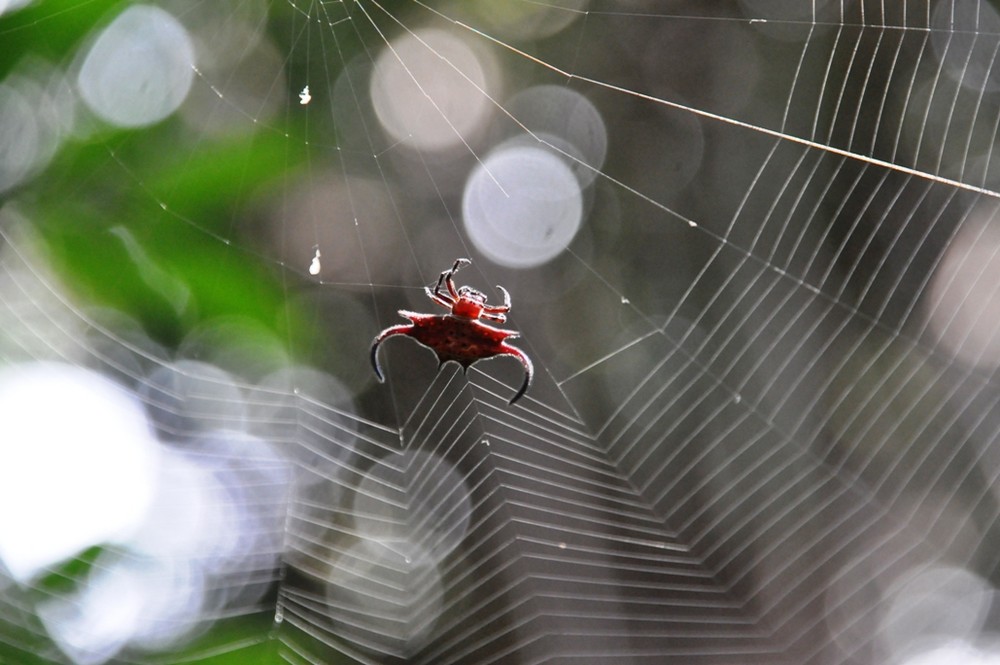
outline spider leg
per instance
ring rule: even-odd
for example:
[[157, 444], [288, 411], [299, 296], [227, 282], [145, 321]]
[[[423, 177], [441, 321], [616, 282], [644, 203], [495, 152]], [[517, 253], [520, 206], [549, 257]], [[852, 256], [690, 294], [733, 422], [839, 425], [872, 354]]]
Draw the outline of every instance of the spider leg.
[[[428, 294], [438, 302], [442, 301], [437, 299], [456, 301], [458, 297], [457, 291], [454, 286], [451, 277], [451, 271], [443, 271], [440, 275], [436, 285], [432, 291], [427, 287]], [[441, 293], [442, 285], [447, 287], [447, 293]]]
[[500, 323], [506, 322], [506, 316], [501, 313], [490, 313], [484, 310], [480, 315], [480, 318], [491, 320]]
[[452, 276], [460, 269], [468, 265], [471, 265], [472, 261], [466, 258], [458, 258], [449, 272]]
[[516, 357], [522, 364], [525, 370], [525, 378], [521, 386], [508, 404], [512, 406], [516, 402], [525, 394], [531, 383], [533, 378], [533, 364], [527, 355], [520, 349], [509, 344], [503, 343], [500, 346], [504, 354]]
[[379, 345], [390, 336], [409, 333], [415, 327], [411, 324], [400, 324], [388, 328], [384, 330], [376, 336], [372, 343], [370, 355], [371, 362], [377, 378], [380, 383], [385, 381], [378, 359], [377, 353]]
[[455, 301], [459, 298], [457, 290], [454, 285], [453, 277], [456, 272], [465, 266], [471, 264], [471, 260], [464, 258], [458, 258], [450, 269], [441, 273], [437, 284], [434, 290], [434, 294], [441, 295], [440, 290], [442, 285], [446, 286], [448, 292]]
[[455, 302], [446, 294], [437, 293], [436, 289], [431, 291], [430, 287], [424, 287], [426, 295], [436, 303], [448, 309], [452, 308]]
[[507, 313], [511, 308], [511, 304], [510, 295], [504, 287], [497, 285], [496, 288], [502, 294], [504, 302], [502, 305], [486, 306], [482, 307], [484, 312], [493, 313]]

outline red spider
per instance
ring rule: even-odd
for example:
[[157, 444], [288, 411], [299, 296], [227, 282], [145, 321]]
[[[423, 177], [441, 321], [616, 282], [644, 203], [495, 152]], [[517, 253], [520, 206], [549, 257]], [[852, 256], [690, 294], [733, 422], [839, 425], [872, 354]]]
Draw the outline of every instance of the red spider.
[[515, 356], [522, 364], [526, 374], [522, 385], [508, 404], [512, 405], [524, 395], [532, 380], [533, 368], [531, 361], [523, 351], [509, 344], [504, 340], [520, 335], [514, 331], [502, 329], [482, 323], [481, 318], [504, 324], [511, 305], [509, 293], [501, 285], [496, 287], [503, 297], [504, 305], [486, 305], [487, 295], [466, 285], [456, 289], [453, 278], [458, 270], [472, 262], [468, 259], [461, 258], [456, 260], [451, 269], [441, 273], [435, 288], [424, 287], [427, 294], [435, 303], [451, 310], [449, 314], [435, 315], [399, 310], [399, 314], [413, 323], [389, 327], [377, 335], [371, 347], [371, 361], [379, 381], [384, 381], [377, 355], [379, 345], [390, 336], [403, 334], [411, 337], [437, 354], [440, 364], [450, 361], [458, 362], [465, 370], [476, 361], [501, 355]]

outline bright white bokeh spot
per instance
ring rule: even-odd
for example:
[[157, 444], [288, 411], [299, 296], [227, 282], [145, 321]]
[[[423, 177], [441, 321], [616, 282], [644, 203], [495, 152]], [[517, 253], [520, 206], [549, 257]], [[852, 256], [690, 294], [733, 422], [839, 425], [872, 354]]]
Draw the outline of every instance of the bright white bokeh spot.
[[[201, 483], [202, 503], [194, 509], [202, 515], [200, 534], [189, 528], [193, 538], [185, 554], [207, 573], [225, 577], [236, 588], [250, 583], [249, 576], [253, 573], [260, 582], [260, 572], [276, 568], [283, 541], [287, 500], [292, 475], [290, 465], [270, 443], [244, 433], [218, 431], [183, 446], [184, 455], [196, 471], [188, 477]], [[169, 530], [160, 527], [155, 519], [148, 522], [164, 536], [169, 536]], [[183, 510], [164, 505], [165, 511], [172, 511], [177, 519], [183, 516]], [[245, 595], [254, 591], [243, 588], [238, 593]], [[163, 543], [167, 548], [174, 548], [173, 544]]]
[[93, 372], [54, 363], [37, 363], [10, 367], [0, 372], [0, 559], [16, 580], [27, 580], [41, 570], [97, 544], [120, 540], [135, 530], [143, 518], [155, 484], [158, 450], [140, 406], [115, 384]]
[[212, 552], [214, 541], [228, 538], [235, 524], [228, 519], [228, 511], [219, 509], [225, 498], [211, 468], [202, 467], [188, 457], [170, 448], [165, 448], [161, 457], [156, 491], [143, 524], [129, 541], [130, 549], [152, 557], [171, 557], [204, 556]]
[[548, 150], [536, 147], [509, 145], [492, 153], [474, 171], [467, 181], [463, 197], [463, 220], [470, 239], [477, 249], [494, 262], [508, 267], [525, 268], [544, 264], [562, 253], [571, 243], [582, 223], [583, 197], [580, 182], [563, 160]]
[[554, 85], [542, 85], [529, 88], [518, 93], [505, 106], [516, 119], [532, 133], [573, 157], [561, 156], [585, 186], [592, 182], [605, 159], [607, 150], [607, 130], [600, 112], [585, 96], [567, 87]]
[[942, 347], [950, 354], [969, 364], [992, 370], [1000, 366], [1000, 331], [996, 323], [1000, 318], [1000, 226], [992, 219], [981, 220], [970, 216], [961, 230], [953, 237], [933, 276], [925, 303], [929, 327]]
[[975, 645], [961, 640], [955, 640], [942, 645], [912, 654], [904, 660], [898, 661], [901, 665], [1000, 665], [1000, 657], [996, 654], [979, 648]]
[[38, 607], [39, 616], [52, 639], [75, 664], [94, 665], [107, 661], [124, 648], [167, 651], [205, 631], [218, 619], [220, 610], [254, 607], [275, 581], [284, 543], [289, 487], [292, 477], [288, 462], [271, 444], [243, 433], [218, 431], [179, 446], [164, 446], [157, 457], [159, 474], [153, 479], [143, 478], [153, 491], [151, 500], [144, 502], [143, 518], [126, 537], [116, 541], [115, 553], [104, 553], [73, 592], [54, 596]]
[[112, 569], [99, 573], [85, 582], [83, 589], [73, 596], [56, 598], [42, 603], [37, 607], [37, 614], [50, 638], [70, 660], [78, 665], [98, 665], [107, 661], [124, 648], [137, 628], [142, 615], [146, 592], [133, 575], [123, 574], [121, 569]]
[[970, 571], [958, 567], [941, 565], [927, 567], [910, 573], [885, 594], [888, 604], [880, 626], [882, 642], [888, 652], [899, 659], [918, 652], [958, 643], [970, 643], [979, 637], [992, 604], [993, 590], [988, 582]]
[[371, 78], [370, 91], [374, 109], [383, 129], [396, 140], [421, 150], [444, 151], [461, 145], [483, 130], [494, 107], [487, 95], [494, 95], [496, 84], [490, 72], [495, 68], [483, 61], [488, 57], [476, 51], [460, 38], [442, 30], [424, 29], [398, 37], [378, 55]]
[[410, 541], [428, 544], [425, 554], [438, 562], [452, 552], [464, 538], [469, 526], [472, 508], [468, 489], [462, 479], [462, 474], [443, 458], [423, 451], [404, 451], [381, 459], [377, 465], [371, 468], [356, 490], [352, 513], [357, 531], [372, 540], [389, 543]]
[[188, 636], [197, 626], [205, 596], [205, 581], [195, 568], [183, 563], [107, 559], [97, 563], [91, 575], [82, 582], [81, 590], [71, 595], [55, 597], [38, 605], [37, 613], [48, 634], [59, 648], [77, 665], [98, 665], [109, 660], [128, 645], [148, 649], [165, 648]]
[[162, 9], [148, 5], [133, 5], [125, 10], [99, 34], [85, 57], [77, 78], [81, 98], [96, 115], [111, 124], [122, 127], [140, 127], [158, 122], [177, 110], [188, 95], [194, 77], [195, 51], [188, 32], [173, 16]]
[[145, 650], [165, 651], [187, 642], [208, 628], [216, 617], [207, 614], [207, 605], [212, 597], [211, 579], [205, 576], [203, 567], [193, 560], [160, 558], [154, 561], [122, 566], [120, 575], [133, 577], [135, 586], [140, 587], [142, 604], [138, 616], [138, 622], [131, 635], [130, 645]]
[[[284, 524], [291, 474], [287, 461], [268, 443], [244, 433], [219, 431], [177, 446], [163, 447], [153, 498], [141, 524], [130, 536], [119, 543], [128, 553], [99, 562], [80, 597], [64, 597], [49, 604], [46, 625], [64, 650], [78, 661], [131, 645], [147, 650], [165, 650], [208, 629], [217, 618], [218, 609], [253, 606], [268, 589], [276, 576], [284, 540]], [[122, 599], [111, 611], [102, 606], [116, 595]]]

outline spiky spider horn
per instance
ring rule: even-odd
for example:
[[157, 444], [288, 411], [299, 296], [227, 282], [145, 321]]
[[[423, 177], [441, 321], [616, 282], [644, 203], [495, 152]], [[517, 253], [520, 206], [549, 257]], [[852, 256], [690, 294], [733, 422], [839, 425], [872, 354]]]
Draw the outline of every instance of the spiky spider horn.
[[384, 384], [384, 377], [379, 362], [377, 354], [378, 348], [381, 341], [380, 339], [376, 338], [371, 347], [370, 355], [371, 363], [378, 381]]
[[525, 370], [525, 377], [521, 386], [517, 392], [508, 403], [510, 407], [521, 398], [526, 392], [530, 386], [533, 378], [533, 365], [531, 361], [525, 353], [516, 347], [504, 344], [506, 353], [515, 357], [522, 363]]
[[504, 287], [500, 285], [496, 285], [496, 288], [501, 295], [503, 303], [503, 307], [507, 308], [509, 310], [511, 307], [511, 300], [510, 296], [508, 292]]
[[384, 382], [384, 376], [379, 362], [377, 353], [380, 345], [385, 339], [391, 336], [408, 332], [413, 326], [409, 324], [402, 324], [385, 329], [377, 335], [373, 341], [370, 352], [370, 357], [371, 363], [377, 378], [380, 383]]

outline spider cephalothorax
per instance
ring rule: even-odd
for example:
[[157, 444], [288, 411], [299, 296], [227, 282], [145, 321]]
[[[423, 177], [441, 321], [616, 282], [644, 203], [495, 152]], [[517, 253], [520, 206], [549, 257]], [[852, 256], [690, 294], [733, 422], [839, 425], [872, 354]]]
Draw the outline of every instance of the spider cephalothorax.
[[519, 336], [517, 332], [488, 325], [482, 319], [504, 323], [511, 304], [509, 293], [501, 285], [496, 287], [503, 297], [503, 305], [488, 305], [486, 294], [467, 286], [455, 287], [454, 274], [472, 261], [461, 258], [456, 260], [451, 269], [442, 272], [434, 289], [425, 286], [426, 294], [436, 303], [450, 310], [450, 314], [434, 315], [400, 310], [399, 314], [412, 322], [391, 327], [384, 330], [375, 338], [371, 347], [371, 361], [379, 381], [384, 381], [377, 354], [378, 347], [388, 337], [401, 334], [410, 336], [436, 353], [441, 364], [453, 360], [466, 369], [476, 361], [501, 355], [509, 355], [519, 359], [525, 370], [525, 378], [519, 390], [510, 401], [511, 405], [524, 395], [532, 380], [534, 367], [524, 351], [507, 343], [507, 339]]

